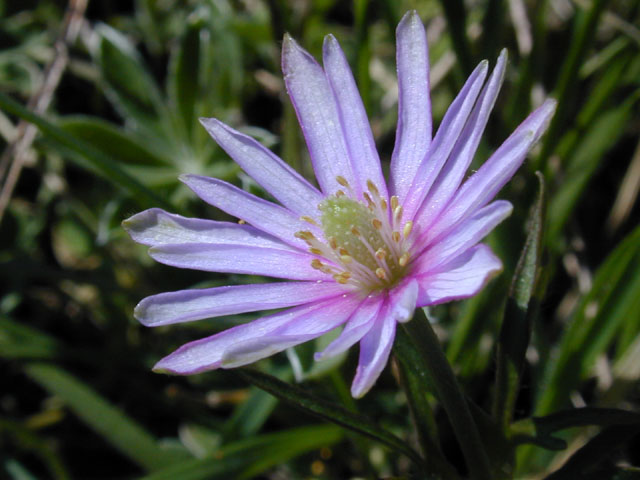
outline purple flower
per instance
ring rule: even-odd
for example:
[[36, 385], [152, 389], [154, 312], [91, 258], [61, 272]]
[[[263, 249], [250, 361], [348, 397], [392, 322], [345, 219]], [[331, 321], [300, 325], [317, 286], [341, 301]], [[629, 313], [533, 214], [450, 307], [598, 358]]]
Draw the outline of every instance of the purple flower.
[[281, 204], [263, 200], [221, 180], [195, 175], [182, 175], [181, 180], [206, 202], [242, 220], [240, 224], [182, 217], [156, 209], [144, 211], [123, 222], [134, 241], [150, 246], [149, 253], [156, 261], [181, 268], [276, 277], [290, 281], [163, 293], [143, 299], [135, 310], [135, 317], [147, 327], [269, 309], [292, 307], [185, 345], [158, 362], [154, 369], [179, 374], [191, 374], [213, 369], [243, 366], [344, 326], [341, 333], [316, 359], [331, 357], [360, 342], [359, 363], [351, 391], [358, 398], [371, 388], [386, 364], [393, 343], [397, 323], [410, 320], [415, 308], [473, 296], [501, 269], [501, 263], [481, 240], [511, 212], [511, 203], [492, 198], [513, 175], [545, 129], [556, 105], [551, 99], [535, 110], [472, 176], [464, 180], [504, 77], [506, 58], [504, 50], [487, 81], [488, 63], [484, 61], [475, 69], [448, 110], [433, 138], [429, 90], [429, 65], [425, 30], [416, 12], [408, 12], [397, 27], [398, 123], [389, 181], [385, 181], [366, 114], [344, 54], [332, 34], [324, 38], [323, 68], [289, 36], [284, 37], [282, 57], [283, 76], [307, 142], [319, 190], [259, 143], [213, 118], [200, 120], [210, 134], [238, 165]]

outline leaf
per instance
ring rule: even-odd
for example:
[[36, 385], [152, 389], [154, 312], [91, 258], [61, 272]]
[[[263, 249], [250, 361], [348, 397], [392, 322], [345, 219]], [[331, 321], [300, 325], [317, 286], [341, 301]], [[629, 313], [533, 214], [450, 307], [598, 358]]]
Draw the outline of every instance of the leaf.
[[634, 107], [640, 96], [640, 91], [628, 98], [618, 107], [600, 113], [598, 117], [581, 136], [581, 140], [572, 155], [565, 174], [566, 178], [550, 202], [549, 211], [549, 238], [551, 245], [557, 239], [588, 184], [602, 163], [605, 154], [618, 140], [623, 133], [634, 112]]
[[200, 59], [205, 40], [203, 28], [204, 23], [200, 16], [192, 15], [189, 20], [178, 46], [174, 51], [169, 66], [169, 72], [168, 91], [170, 100], [178, 112], [180, 124], [185, 130], [187, 138], [191, 138], [192, 131], [197, 122], [196, 105], [197, 98], [201, 95], [199, 80], [201, 76], [201, 63]]
[[541, 299], [541, 295], [533, 297], [539, 276], [545, 215], [545, 198], [544, 177], [538, 172], [539, 189], [538, 196], [529, 216], [528, 225], [528, 235], [513, 277], [502, 322], [497, 348], [497, 361], [493, 411], [494, 417], [505, 431], [511, 422], [520, 383], [520, 377], [524, 364], [526, 350], [531, 336], [533, 319]]
[[23, 324], [7, 318], [0, 318], [0, 357], [8, 359], [24, 358], [35, 359], [48, 359], [56, 357], [60, 351], [60, 346], [56, 340], [49, 336], [40, 332], [35, 329]]
[[[620, 447], [624, 445], [640, 432], [640, 423], [630, 425], [618, 425], [606, 428], [593, 438], [576, 452], [569, 459], [559, 470], [548, 476], [544, 480], [563, 480], [570, 479], [597, 480], [614, 479], [613, 472], [609, 471], [611, 475], [605, 474], [600, 467], [612, 456], [619, 452]], [[637, 471], [634, 477], [638, 478]]]
[[242, 378], [277, 397], [326, 420], [358, 433], [374, 439], [396, 451], [404, 454], [418, 465], [422, 465], [423, 461], [418, 454], [399, 438], [374, 424], [370, 419], [347, 410], [342, 406], [317, 397], [305, 390], [282, 381], [268, 374], [251, 369], [240, 369], [236, 371]]
[[62, 369], [52, 364], [40, 363], [36, 363], [25, 366], [25, 373], [52, 394], [59, 396], [80, 419], [94, 430], [123, 454], [145, 469], [154, 470], [173, 463], [178, 457], [159, 447], [155, 438], [134, 421], [85, 384]]
[[[53, 141], [58, 145], [78, 155], [69, 158], [75, 161], [80, 167], [90, 169], [109, 181], [114, 185], [127, 191], [138, 200], [141, 207], [147, 207], [156, 206], [171, 209], [170, 205], [165, 201], [122, 170], [116, 161], [91, 145], [66, 132], [48, 121], [44, 117], [39, 116], [27, 109], [4, 94], [0, 92], [0, 107], [12, 114], [16, 115], [37, 126], [42, 134]], [[85, 161], [78, 160], [80, 158]]]
[[624, 321], [632, 321], [635, 306], [640, 295], [640, 277], [637, 273], [640, 268], [640, 227], [636, 227], [616, 248], [601, 265], [594, 276], [592, 289], [580, 302], [572, 316], [569, 326], [561, 341], [555, 361], [551, 363], [545, 373], [544, 388], [536, 403], [535, 411], [537, 415], [544, 415], [555, 410], [568, 402], [571, 390], [577, 387], [591, 367], [596, 357], [607, 349], [613, 340], [616, 331]]
[[165, 113], [161, 93], [152, 77], [143, 65], [139, 55], [126, 36], [105, 24], [100, 24], [95, 29], [97, 41], [92, 53], [100, 70], [100, 77], [104, 83], [105, 92], [110, 100], [119, 112], [123, 119], [136, 122], [137, 127], [158, 129], [159, 122]]
[[63, 117], [59, 122], [60, 127], [72, 135], [90, 144], [95, 148], [101, 151], [109, 157], [118, 159], [119, 163], [126, 165], [143, 165], [164, 166], [171, 165], [171, 160], [165, 157], [166, 152], [154, 151], [151, 145], [143, 145], [143, 140], [137, 138], [129, 132], [98, 118], [80, 115]]
[[398, 360], [401, 379], [422, 449], [427, 471], [440, 474], [441, 478], [455, 478], [456, 474], [443, 455], [438, 440], [438, 433], [434, 415], [429, 402], [428, 396], [434, 390], [427, 371], [422, 371], [419, 367], [422, 361], [414, 345], [404, 329], [398, 329], [393, 348], [394, 354]]
[[224, 446], [208, 458], [189, 460], [178, 463], [146, 477], [140, 480], [172, 480], [178, 478], [182, 480], [195, 480], [238, 479], [251, 478], [274, 466], [279, 465], [305, 452], [331, 445], [340, 441], [343, 435], [341, 429], [333, 425], [317, 425], [296, 428], [273, 434], [260, 435]]

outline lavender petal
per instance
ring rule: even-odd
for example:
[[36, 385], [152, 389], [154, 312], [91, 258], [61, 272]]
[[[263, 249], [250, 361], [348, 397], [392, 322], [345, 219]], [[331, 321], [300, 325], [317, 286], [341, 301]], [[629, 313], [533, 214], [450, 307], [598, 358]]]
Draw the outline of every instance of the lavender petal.
[[235, 130], [214, 118], [201, 118], [200, 121], [212, 137], [243, 170], [283, 205], [296, 213], [306, 215], [316, 210], [316, 206], [321, 202], [323, 197], [318, 190], [307, 182], [301, 175], [254, 139]]
[[395, 145], [392, 155], [390, 171], [391, 193], [398, 196], [402, 204], [406, 197], [420, 164], [424, 161], [430, 145], [432, 130], [429, 73], [429, 57], [425, 29], [416, 11], [406, 13], [396, 30], [396, 56], [398, 76], [398, 120]]
[[145, 326], [153, 327], [228, 315], [232, 315], [254, 311], [296, 306], [301, 304], [314, 302], [342, 294], [345, 288], [334, 282], [317, 282], [291, 282], [227, 286], [204, 289], [196, 289], [162, 293], [145, 298], [135, 307], [134, 317]]

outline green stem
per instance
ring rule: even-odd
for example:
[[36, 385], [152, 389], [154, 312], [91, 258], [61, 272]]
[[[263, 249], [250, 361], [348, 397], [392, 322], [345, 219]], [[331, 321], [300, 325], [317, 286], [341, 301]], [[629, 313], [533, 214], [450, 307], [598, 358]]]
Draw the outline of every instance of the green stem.
[[429, 373], [438, 396], [448, 416], [463, 453], [471, 478], [478, 480], [489, 480], [493, 478], [487, 453], [473, 417], [470, 411], [463, 393], [441, 347], [440, 342], [426, 317], [418, 310], [413, 320], [403, 325], [409, 337], [415, 342]]

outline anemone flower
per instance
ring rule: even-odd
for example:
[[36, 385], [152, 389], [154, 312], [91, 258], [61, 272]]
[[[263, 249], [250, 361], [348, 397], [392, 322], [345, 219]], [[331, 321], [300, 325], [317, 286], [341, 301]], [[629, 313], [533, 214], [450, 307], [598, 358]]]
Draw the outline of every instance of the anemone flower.
[[158, 362], [154, 370], [178, 374], [193, 374], [213, 369], [240, 367], [320, 336], [343, 325], [342, 333], [323, 351], [315, 354], [317, 361], [338, 354], [359, 342], [359, 362], [350, 392], [359, 398], [373, 386], [387, 362], [398, 322], [410, 321], [416, 308], [474, 296], [502, 266], [488, 246], [479, 242], [513, 210], [510, 202], [492, 198], [514, 174], [547, 126], [556, 104], [550, 99], [533, 112], [471, 177], [465, 179], [505, 74], [506, 52], [501, 53], [489, 78], [487, 60], [477, 66], [447, 111], [433, 138], [431, 117], [428, 52], [425, 30], [416, 12], [408, 12], [397, 26], [398, 122], [389, 178], [386, 182], [365, 111], [343, 51], [332, 34], [324, 38], [322, 67], [288, 35], [284, 37], [282, 53], [284, 80], [306, 140], [318, 188], [253, 139], [210, 117], [200, 121], [220, 147], [280, 204], [265, 200], [218, 179], [187, 174], [180, 178], [201, 199], [241, 221], [234, 223], [182, 217], [156, 208], [141, 212], [123, 223], [134, 241], [150, 246], [149, 253], [157, 262], [180, 268], [275, 277], [286, 281], [167, 292], [145, 298], [135, 309], [135, 318], [148, 327], [277, 308], [282, 310], [185, 345]]

